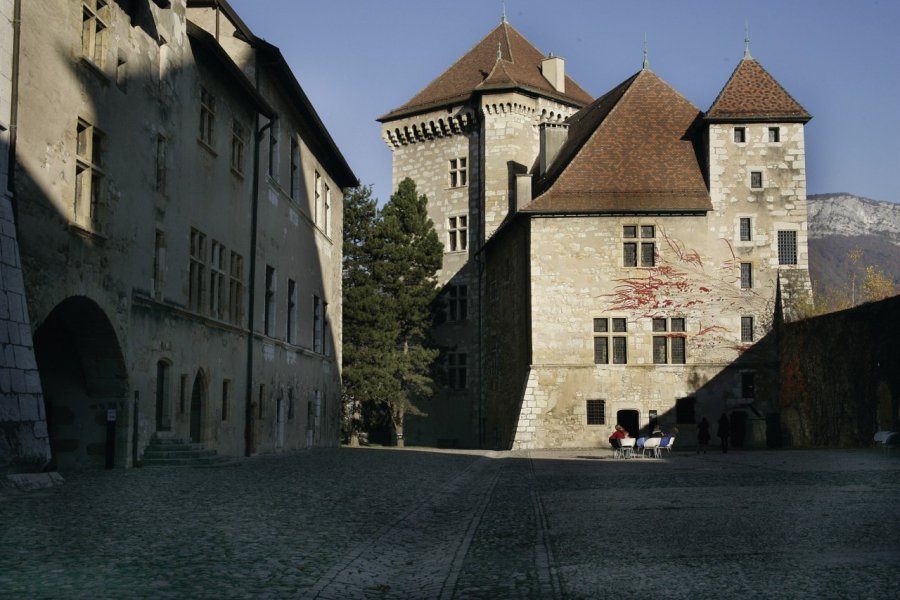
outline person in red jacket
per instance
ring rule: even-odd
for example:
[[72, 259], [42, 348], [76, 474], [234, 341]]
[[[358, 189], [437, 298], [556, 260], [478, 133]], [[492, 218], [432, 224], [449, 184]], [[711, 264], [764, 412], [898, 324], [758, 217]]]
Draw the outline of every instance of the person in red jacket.
[[614, 449], [618, 449], [621, 448], [621, 439], [628, 437], [628, 432], [619, 424], [615, 424], [615, 430], [609, 438], [609, 442]]

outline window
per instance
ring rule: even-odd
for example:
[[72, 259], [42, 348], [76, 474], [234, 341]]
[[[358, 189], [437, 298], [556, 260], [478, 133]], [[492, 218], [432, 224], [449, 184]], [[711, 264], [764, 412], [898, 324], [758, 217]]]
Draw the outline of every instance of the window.
[[448, 353], [447, 359], [448, 373], [448, 385], [451, 389], [458, 390], [466, 389], [467, 385], [467, 353]]
[[779, 265], [797, 265], [797, 232], [793, 230], [780, 230], [777, 233], [778, 253]]
[[264, 323], [264, 333], [270, 337], [273, 333], [274, 328], [275, 298], [276, 274], [274, 267], [266, 265], [265, 286]]
[[734, 127], [734, 143], [746, 143], [746, 128], [742, 127]]
[[313, 298], [313, 351], [317, 353], [323, 353], [324, 324], [322, 299], [314, 295]]
[[223, 380], [222, 384], [221, 413], [221, 421], [227, 421], [229, 416], [229, 404], [230, 380]]
[[331, 194], [329, 185], [326, 183], [324, 186], [324, 200], [323, 221], [322, 228], [326, 235], [329, 235], [331, 203]]
[[104, 19], [106, 15], [106, 0], [84, 0], [82, 4], [82, 56], [102, 68], [108, 32]]
[[750, 187], [753, 189], [762, 189], [763, 185], [762, 171], [751, 171], [750, 176]]
[[768, 127], [768, 141], [771, 143], [776, 143], [780, 142], [780, 127]]
[[447, 291], [448, 315], [448, 321], [462, 321], [467, 319], [467, 311], [468, 307], [467, 296], [467, 285], [456, 285], [454, 286], [448, 286]]
[[741, 288], [744, 289], [748, 289], [752, 288], [752, 263], [741, 263], [740, 266]]
[[[637, 241], [623, 241], [623, 266], [628, 267], [634, 267], [638, 266], [638, 247], [640, 247], [640, 267], [651, 267], [655, 266], [655, 242], [653, 241], [655, 237], [655, 226], [651, 225], [643, 225], [639, 227], [641, 241], [639, 245]], [[638, 227], [633, 225], [623, 226], [623, 239], [628, 240], [637, 239]]]
[[236, 174], [243, 174], [245, 158], [244, 156], [246, 141], [246, 129], [242, 122], [237, 119], [233, 119], [232, 128], [231, 167]]
[[201, 312], [203, 308], [203, 301], [205, 280], [206, 248], [205, 244], [206, 236], [198, 230], [192, 228], [190, 236], [190, 259], [189, 282], [189, 308], [197, 312]]
[[467, 251], [467, 229], [468, 219], [467, 215], [458, 215], [460, 216], [449, 217], [448, 222], [449, 252]]
[[743, 217], [739, 219], [739, 231], [740, 241], [751, 241], [751, 218], [747, 217]]
[[461, 187], [467, 185], [467, 159], [465, 158], [450, 159], [450, 167], [449, 171], [450, 187]]
[[228, 255], [226, 249], [218, 242], [213, 240], [211, 246], [209, 300], [210, 315], [218, 319], [225, 319], [225, 280], [226, 276], [225, 267], [225, 257]]
[[753, 320], [754, 320], [752, 316], [741, 316], [741, 342], [754, 342], [754, 333]]
[[586, 401], [586, 407], [587, 425], [605, 425], [605, 400], [599, 399], [590, 399]]
[[293, 420], [295, 417], [295, 408], [293, 388], [288, 388], [287, 392], [288, 396], [288, 407], [287, 416], [288, 420]]
[[668, 332], [668, 335], [653, 336], [653, 364], [685, 364], [685, 344], [686, 340], [684, 335], [685, 329], [685, 319], [677, 317], [668, 320], [664, 318], [653, 318], [652, 327], [653, 332], [661, 333]]
[[[609, 341], [608, 336], [594, 336], [594, 364], [609, 364]], [[593, 318], [593, 330], [595, 334], [599, 333], [604, 334], [609, 332], [609, 318]]]
[[157, 366], [156, 393], [156, 425], [159, 430], [171, 430], [171, 425], [169, 395], [169, 365], [164, 361], [158, 361]]
[[79, 119], [76, 126], [76, 161], [75, 190], [73, 208], [76, 223], [86, 226], [95, 226], [99, 224], [99, 208], [103, 185], [103, 173], [101, 169], [103, 164], [104, 146], [103, 136], [96, 128], [86, 121]]
[[242, 311], [243, 301], [243, 267], [242, 256], [233, 251], [230, 253], [229, 278], [229, 299], [228, 306], [229, 322], [239, 325], [243, 315]]
[[299, 143], [296, 137], [292, 135], [290, 142], [291, 142], [290, 155], [290, 197], [295, 200], [299, 200], [300, 188], [300, 150]]
[[165, 257], [165, 234], [160, 230], [156, 228], [154, 247], [152, 280], [151, 285], [151, 296], [158, 300], [162, 299], [162, 291], [164, 279]]
[[676, 398], [676, 424], [696, 424], [696, 414], [695, 410], [696, 406], [696, 398], [694, 397]]
[[322, 182], [321, 177], [318, 171], [315, 171], [314, 178], [314, 204], [313, 208], [314, 224], [319, 224], [320, 216], [321, 208], [320, 210], [322, 191]]
[[741, 384], [742, 398], [749, 399], [755, 397], [755, 373], [751, 371], [746, 371], [741, 373]]
[[[623, 336], [613, 336], [613, 364], [627, 364], [627, 338]], [[627, 322], [625, 318], [612, 318], [613, 333], [627, 333]]]
[[268, 174], [272, 178], [277, 180], [278, 172], [278, 126], [279, 122], [276, 116], [270, 121], [269, 136]]
[[212, 146], [214, 142], [215, 104], [215, 98], [206, 88], [201, 86], [200, 126], [199, 135], [199, 139], [208, 146]]
[[156, 183], [155, 188], [157, 192], [165, 193], [167, 170], [167, 144], [166, 139], [162, 134], [157, 135], [156, 156]]
[[288, 309], [287, 314], [286, 339], [288, 343], [295, 343], [295, 337], [296, 307], [296, 284], [294, 280], [288, 278], [287, 305]]

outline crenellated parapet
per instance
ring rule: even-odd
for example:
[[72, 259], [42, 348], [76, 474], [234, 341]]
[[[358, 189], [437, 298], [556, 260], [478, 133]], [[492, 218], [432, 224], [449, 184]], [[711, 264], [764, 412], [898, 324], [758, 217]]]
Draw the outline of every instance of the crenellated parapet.
[[441, 138], [464, 134], [470, 131], [474, 128], [476, 121], [474, 112], [468, 109], [457, 110], [455, 114], [451, 108], [449, 112], [443, 111], [436, 111], [407, 117], [385, 123], [382, 127], [382, 133], [385, 143], [394, 148]]

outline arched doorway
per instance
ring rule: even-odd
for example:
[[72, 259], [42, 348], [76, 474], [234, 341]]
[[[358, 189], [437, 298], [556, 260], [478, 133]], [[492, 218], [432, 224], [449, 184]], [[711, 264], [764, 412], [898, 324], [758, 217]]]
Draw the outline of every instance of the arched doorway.
[[[115, 465], [124, 466], [127, 453], [128, 420], [124, 412], [128, 397], [128, 378], [119, 342], [112, 325], [102, 309], [91, 299], [79, 296], [69, 298], [57, 305], [37, 329], [34, 339], [34, 348], [44, 395], [52, 458], [50, 468], [62, 471], [85, 468], [103, 468], [107, 463], [107, 453], [112, 450]], [[114, 417], [116, 433], [113, 448], [107, 449], [107, 421]]]
[[191, 441], [195, 443], [202, 443], [202, 423], [203, 409], [206, 403], [206, 381], [202, 371], [199, 371], [195, 377], [191, 395], [190, 416], [190, 431]]

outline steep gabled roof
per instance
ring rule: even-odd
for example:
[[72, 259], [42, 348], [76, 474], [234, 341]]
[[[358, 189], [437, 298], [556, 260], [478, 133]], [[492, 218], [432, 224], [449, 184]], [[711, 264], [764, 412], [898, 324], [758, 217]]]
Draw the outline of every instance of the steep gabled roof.
[[670, 212], [711, 210], [711, 203], [700, 159], [700, 110], [651, 71], [644, 69], [571, 117], [569, 136], [546, 175], [535, 182], [536, 197], [521, 212]]
[[542, 74], [541, 63], [545, 56], [505, 20], [470, 50], [405, 104], [378, 118], [382, 122], [395, 118], [466, 100], [475, 92], [496, 89], [521, 89], [556, 99], [571, 105], [582, 106], [591, 102], [592, 97], [571, 78], [565, 76], [565, 92], [557, 92]]
[[775, 121], [806, 122], [813, 117], [754, 59], [747, 56], [742, 59], [704, 117], [709, 121]]

